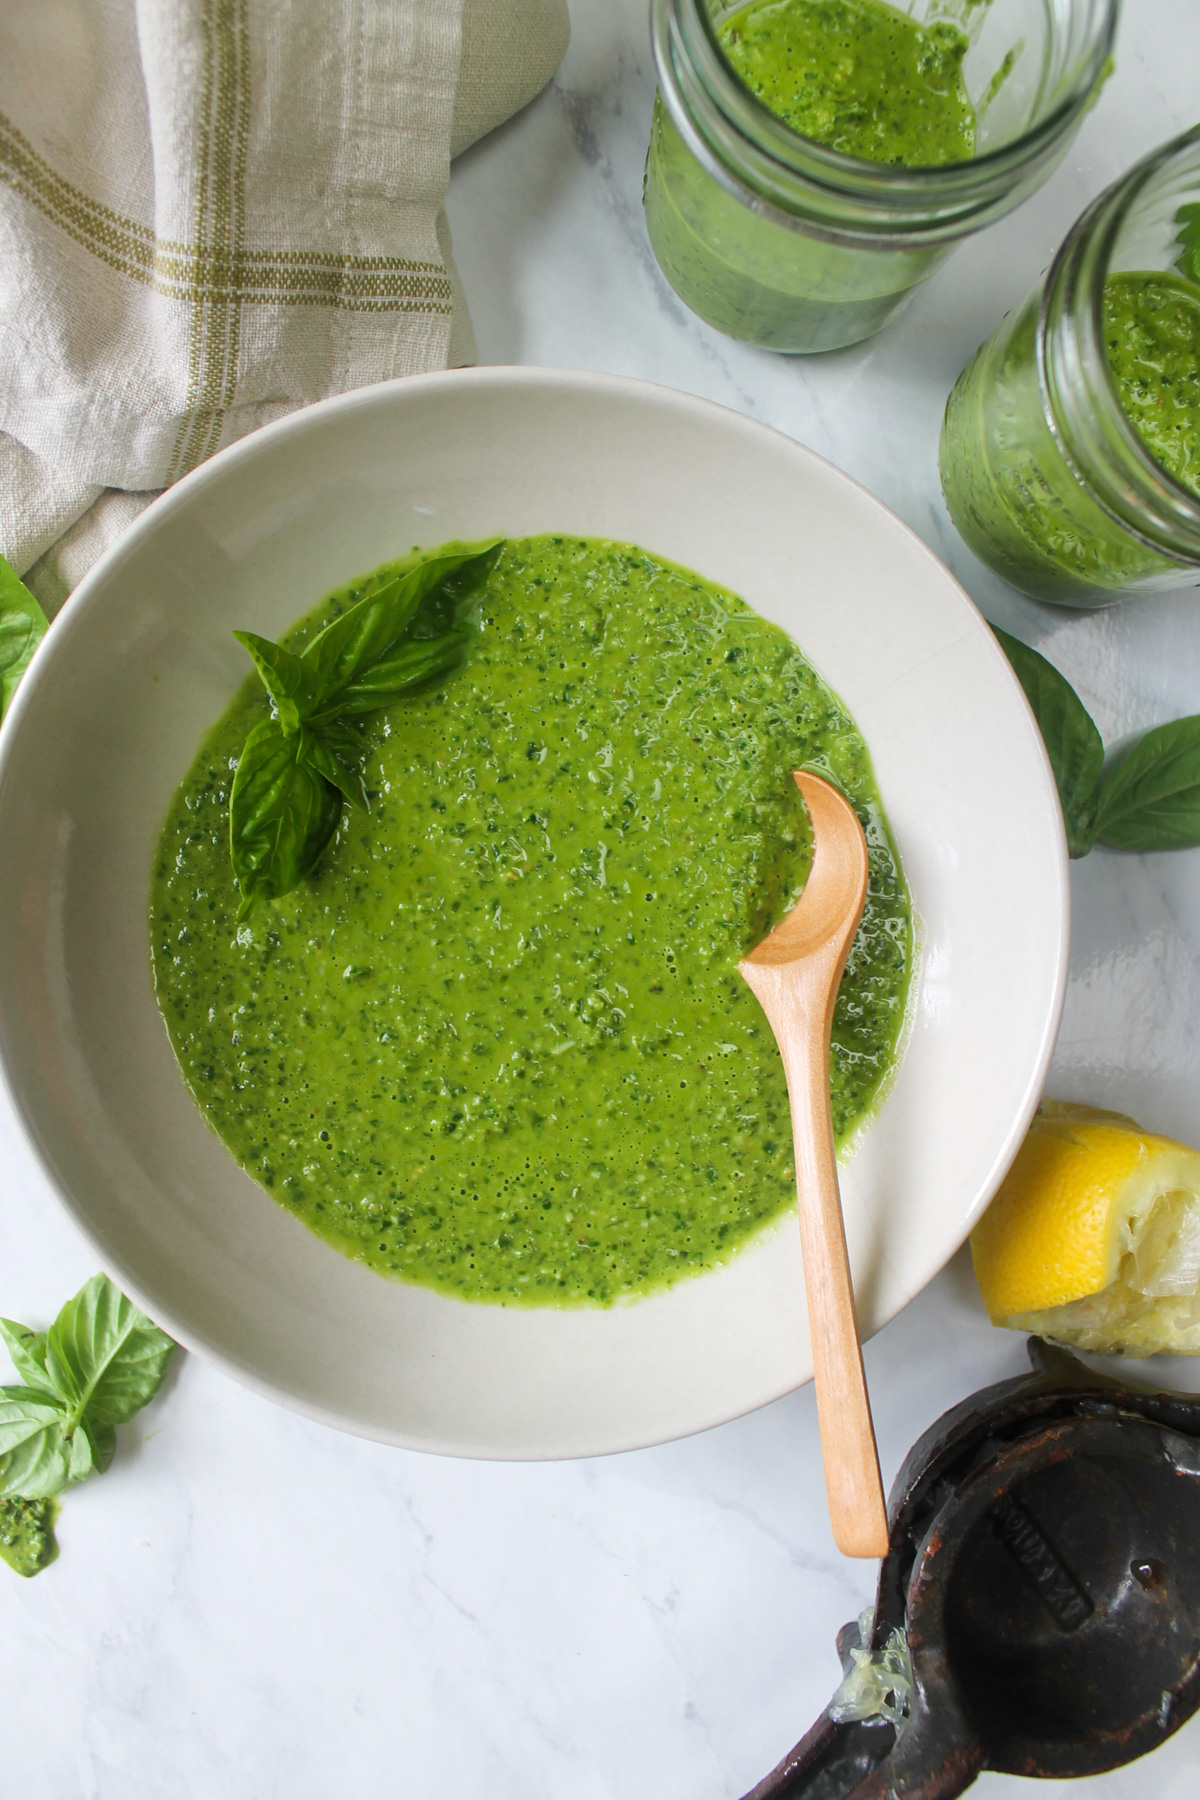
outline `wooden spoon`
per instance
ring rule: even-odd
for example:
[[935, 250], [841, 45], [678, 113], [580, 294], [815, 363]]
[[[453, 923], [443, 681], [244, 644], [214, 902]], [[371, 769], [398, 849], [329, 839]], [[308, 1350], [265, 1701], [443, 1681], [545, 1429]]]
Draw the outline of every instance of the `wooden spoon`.
[[835, 1160], [828, 1073], [832, 1018], [840, 980], [865, 903], [868, 849], [854, 809], [827, 783], [813, 775], [794, 772], [813, 827], [813, 860], [806, 885], [797, 904], [738, 968], [766, 1013], [783, 1059], [792, 1114], [799, 1220], [818, 1412], [829, 1508], [835, 1541], [845, 1555], [881, 1558], [889, 1549], [886, 1511], [855, 1314]]

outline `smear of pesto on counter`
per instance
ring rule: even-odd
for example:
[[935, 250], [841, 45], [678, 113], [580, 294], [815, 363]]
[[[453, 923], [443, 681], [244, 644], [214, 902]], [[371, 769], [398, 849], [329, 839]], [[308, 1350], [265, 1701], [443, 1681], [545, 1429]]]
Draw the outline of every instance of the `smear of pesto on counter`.
[[19, 1575], [31, 1578], [57, 1558], [58, 1548], [54, 1533], [54, 1521], [58, 1509], [55, 1500], [46, 1498], [30, 1499], [20, 1495], [0, 1497], [0, 1557]]
[[[794, 1202], [788, 1104], [777, 1047], [735, 964], [779, 918], [804, 884], [808, 823], [789, 771], [806, 763], [832, 775], [858, 806], [871, 849], [868, 905], [837, 1004], [832, 1061], [834, 1128], [843, 1138], [867, 1112], [896, 1053], [911, 960], [911, 911], [861, 736], [792, 642], [731, 594], [632, 546], [568, 538], [511, 539], [482, 591], [478, 631], [465, 668], [371, 720], [370, 816], [348, 810], [314, 874], [240, 927], [228, 856], [228, 803], [233, 764], [250, 727], [269, 713], [260, 685], [250, 682], [210, 735], [170, 808], [153, 870], [151, 940], [157, 994], [183, 1073], [204, 1114], [241, 1164], [316, 1233], [373, 1268], [477, 1301], [605, 1303], [713, 1265]], [[288, 636], [294, 650], [396, 565], [327, 599]]]

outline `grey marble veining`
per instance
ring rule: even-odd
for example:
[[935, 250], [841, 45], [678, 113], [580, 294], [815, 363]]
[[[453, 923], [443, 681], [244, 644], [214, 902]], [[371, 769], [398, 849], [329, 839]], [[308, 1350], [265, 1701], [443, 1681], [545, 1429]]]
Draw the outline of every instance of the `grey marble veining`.
[[[809, 1725], [836, 1683], [835, 1629], [869, 1600], [871, 1569], [838, 1557], [827, 1526], [811, 1389], [693, 1440], [591, 1463], [506, 1467], [437, 1460], [356, 1441], [269, 1406], [194, 1359], [184, 1359], [156, 1404], [124, 1433], [114, 1469], [66, 1499], [59, 1564], [31, 1583], [0, 1573], [0, 1691], [5, 1696], [0, 1792], [40, 1800], [396, 1800], [708, 1800], [741, 1794]], [[1110, 744], [1142, 726], [1200, 708], [1200, 595], [1183, 591], [1092, 615], [1056, 611], [1019, 598], [972, 559], [950, 527], [938, 492], [935, 443], [945, 394], [967, 355], [1032, 283], [1081, 207], [1136, 157], [1195, 119], [1200, 23], [1194, 0], [1128, 0], [1116, 72], [1063, 167], [1021, 212], [965, 246], [879, 340], [823, 359], [783, 360], [722, 339], [689, 315], [659, 277], [641, 227], [640, 188], [653, 85], [643, 0], [576, 0], [574, 41], [558, 80], [536, 105], [460, 161], [449, 209], [483, 361], [561, 364], [638, 375], [709, 397], [768, 422], [832, 459], [882, 498], [947, 561], [986, 614], [1048, 651], [1078, 686]], [[1074, 934], [1070, 988], [1050, 1091], [1125, 1108], [1158, 1127], [1200, 1141], [1200, 853], [1143, 859], [1098, 852], [1073, 869]], [[965, 1393], [1022, 1367], [1022, 1342], [987, 1326], [963, 1254], [866, 1351], [887, 1478], [924, 1426]], [[6, 1120], [0, 1120], [2, 1311], [41, 1324], [91, 1271], [91, 1257], [59, 1216]], [[1084, 1784], [1043, 1783], [1044, 1795], [1191, 1800], [1200, 1781], [1200, 1723], [1193, 1723], [1147, 1763]], [[1015, 1780], [985, 1775], [975, 1791], [988, 1800], [1025, 1791]], [[1159, 1365], [1165, 1381], [1200, 1386], [1190, 1364]]]

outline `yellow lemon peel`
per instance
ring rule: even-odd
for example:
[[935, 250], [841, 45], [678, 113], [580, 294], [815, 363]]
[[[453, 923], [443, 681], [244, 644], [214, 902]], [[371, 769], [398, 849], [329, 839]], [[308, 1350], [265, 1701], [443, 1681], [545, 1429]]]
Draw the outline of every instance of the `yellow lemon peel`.
[[1131, 1118], [1078, 1104], [1044, 1101], [1010, 1170], [970, 1242], [983, 1299], [993, 1322], [1099, 1352], [1200, 1354], [1200, 1153], [1174, 1140], [1143, 1131]]

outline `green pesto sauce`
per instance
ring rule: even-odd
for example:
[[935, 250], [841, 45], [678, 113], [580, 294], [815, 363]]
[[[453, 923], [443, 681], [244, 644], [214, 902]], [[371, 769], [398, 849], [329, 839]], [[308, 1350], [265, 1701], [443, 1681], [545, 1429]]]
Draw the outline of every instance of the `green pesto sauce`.
[[19, 1575], [32, 1578], [56, 1558], [58, 1550], [53, 1528], [57, 1507], [53, 1500], [8, 1496], [0, 1500], [0, 1556]]
[[734, 70], [763, 104], [791, 128], [836, 150], [863, 160], [916, 167], [968, 160], [974, 156], [976, 119], [961, 71], [969, 39], [959, 26], [945, 19], [924, 26], [883, 0], [753, 0], [721, 21], [717, 36]]
[[1200, 497], [1200, 287], [1177, 276], [1150, 271], [1111, 275], [1104, 286], [1104, 332], [1107, 361], [1123, 408], [1149, 453], [1182, 485]]
[[[151, 940], [157, 995], [184, 1075], [203, 1112], [242, 1166], [319, 1235], [371, 1267], [477, 1301], [605, 1303], [712, 1265], [794, 1202], [787, 1089], [769, 1027], [734, 965], [780, 918], [802, 886], [809, 860], [807, 819], [789, 771], [806, 763], [831, 773], [855, 802], [869, 838], [870, 898], [838, 1000], [832, 1055], [834, 1127], [843, 1138], [868, 1110], [896, 1054], [911, 959], [911, 911], [861, 736], [790, 640], [731, 594], [632, 546], [544, 536], [510, 542], [482, 592], [478, 633], [465, 669], [372, 720], [371, 816], [349, 810], [315, 874], [240, 927], [228, 848], [227, 796], [241, 744], [268, 704], [252, 681], [211, 733], [170, 808], [153, 870]], [[327, 599], [288, 637], [295, 649], [396, 564]]]
[[[1034, 294], [980, 349], [960, 375], [946, 405], [940, 456], [942, 484], [951, 518], [970, 547], [1005, 578], [1034, 596], [1065, 604], [1109, 599], [1149, 578], [1168, 576], [1181, 568], [1115, 520], [1077, 476], [1048, 425], [1037, 370], [1038, 293]], [[1105, 352], [1120, 404], [1151, 455], [1182, 485], [1200, 496], [1200, 287], [1169, 272], [1137, 271], [1109, 276], [1103, 294]]]

